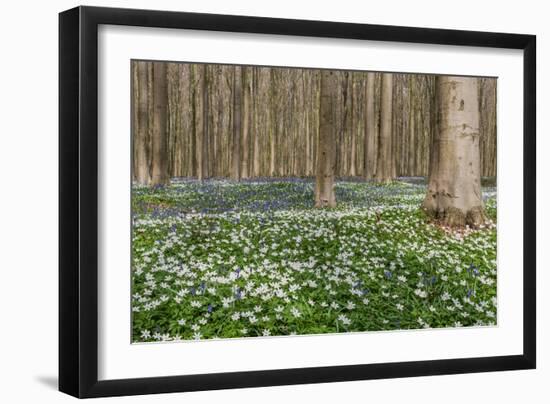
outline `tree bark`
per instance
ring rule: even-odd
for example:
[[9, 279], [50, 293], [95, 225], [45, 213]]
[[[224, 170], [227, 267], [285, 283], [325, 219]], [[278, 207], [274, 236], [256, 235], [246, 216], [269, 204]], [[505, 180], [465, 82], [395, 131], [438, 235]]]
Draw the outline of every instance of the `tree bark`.
[[167, 64], [163, 62], [153, 62], [153, 101], [154, 105], [153, 122], [152, 147], [152, 154], [151, 185], [164, 185], [169, 182], [167, 154], [167, 105], [168, 101], [167, 88]]
[[365, 118], [366, 118], [365, 127], [364, 166], [364, 175], [366, 179], [373, 179], [376, 172], [376, 140], [378, 137], [376, 130], [376, 122], [377, 118], [375, 115], [375, 73], [371, 72], [367, 73], [366, 86], [366, 107]]
[[382, 73], [382, 79], [380, 117], [380, 130], [378, 148], [378, 153], [375, 178], [375, 182], [386, 183], [390, 183], [393, 179], [393, 166], [392, 161], [394, 157], [392, 151], [392, 106], [393, 78], [392, 74]]
[[417, 175], [416, 163], [417, 143], [415, 140], [416, 129], [415, 125], [416, 121], [416, 103], [414, 87], [415, 85], [415, 78], [412, 74], [409, 78], [409, 92], [410, 96], [409, 119], [410, 138], [409, 159], [409, 168], [411, 175]]
[[243, 72], [240, 66], [234, 66], [233, 85], [233, 128], [232, 151], [231, 168], [230, 177], [234, 180], [240, 180], [240, 160], [241, 152], [240, 148], [242, 127], [241, 125], [242, 111], [242, 78]]
[[137, 85], [135, 89], [137, 93], [137, 119], [135, 131], [136, 136], [134, 141], [136, 150], [134, 166], [135, 170], [135, 180], [140, 184], [148, 184], [150, 181], [150, 176], [148, 152], [147, 148], [149, 128], [148, 125], [148, 112], [149, 108], [148, 91], [148, 62], [135, 62], [137, 73]]
[[194, 65], [194, 91], [193, 95], [194, 103], [194, 130], [196, 142], [195, 145], [196, 149], [195, 151], [197, 170], [197, 179], [202, 180], [208, 176], [208, 145], [207, 141], [208, 131], [208, 93], [206, 71], [206, 65]]
[[201, 91], [202, 95], [203, 115], [203, 127], [202, 134], [203, 134], [201, 155], [202, 153], [202, 172], [203, 178], [208, 178], [210, 175], [211, 159], [209, 158], [211, 145], [210, 130], [210, 87], [209, 80], [208, 67], [205, 63], [203, 66], [203, 73], [204, 79]]
[[196, 154], [197, 137], [195, 119], [196, 113], [195, 90], [196, 92], [195, 79], [195, 65], [190, 65], [189, 72], [188, 98], [189, 102], [190, 109], [189, 113], [190, 127], [189, 125], [190, 133], [190, 138], [188, 144], [187, 152], [188, 160], [188, 171], [190, 176], [194, 176], [197, 175], [197, 152]]
[[350, 143], [350, 161], [349, 176], [357, 176], [356, 163], [356, 142], [355, 133], [356, 129], [355, 122], [355, 107], [354, 100], [356, 84], [354, 79], [355, 77], [353, 72], [350, 72], [351, 87], [350, 106]]
[[317, 164], [317, 171], [315, 189], [315, 207], [319, 208], [328, 207], [332, 208], [336, 206], [336, 201], [334, 189], [336, 140], [337, 131], [336, 122], [336, 105], [338, 86], [338, 78], [334, 71], [326, 70], [321, 71], [320, 98], [320, 104], [319, 141], [318, 148], [319, 152]]
[[[259, 109], [259, 101], [261, 97], [260, 89], [261, 81], [261, 72], [258, 67], [253, 67], [253, 95], [252, 99], [253, 103], [253, 117], [254, 127], [253, 140], [254, 138], [253, 147], [253, 177], [260, 177], [260, 135], [264, 129], [261, 125], [261, 119], [262, 115]], [[259, 129], [262, 128], [262, 131]]]
[[268, 112], [269, 116], [268, 120], [269, 124], [270, 142], [270, 176], [274, 177], [277, 175], [276, 166], [277, 138], [277, 128], [278, 130], [277, 115], [278, 107], [276, 104], [276, 74], [277, 70], [271, 68], [270, 73], [269, 103], [269, 108]]
[[492, 78], [482, 78], [480, 81], [480, 95], [479, 99], [480, 109], [480, 145], [481, 167], [481, 176], [496, 176], [496, 87], [496, 79]]
[[468, 225], [476, 227], [485, 222], [486, 218], [482, 199], [480, 179], [479, 125], [478, 82], [477, 78], [441, 76], [436, 78], [438, 113], [438, 129], [435, 134], [428, 189], [422, 208], [430, 216], [443, 225], [454, 227]]
[[245, 179], [249, 177], [249, 155], [250, 147], [249, 143], [250, 121], [250, 106], [251, 102], [250, 79], [249, 67], [242, 67], [242, 84], [243, 88], [242, 93], [243, 101], [242, 122], [241, 167], [240, 176]]

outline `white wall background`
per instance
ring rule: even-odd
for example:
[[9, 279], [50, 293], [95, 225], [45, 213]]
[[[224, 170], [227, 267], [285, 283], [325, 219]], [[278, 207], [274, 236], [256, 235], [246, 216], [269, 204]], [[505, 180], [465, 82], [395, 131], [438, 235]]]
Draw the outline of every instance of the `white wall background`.
[[[71, 398], [56, 391], [57, 377], [57, 37], [57, 13], [79, 3], [61, 0], [54, 3], [33, 1], [5, 3], [2, 9], [0, 83], [0, 266], [0, 401], [8, 403], [30, 402], [53, 403], [69, 402]], [[524, 371], [281, 387], [119, 398], [108, 402], [145, 403], [175, 403], [184, 400], [189, 403], [228, 402], [253, 403], [307, 402], [332, 403], [336, 401], [432, 403], [499, 402], [547, 402], [550, 395], [547, 385], [550, 378], [550, 315], [550, 277], [545, 269], [550, 260], [549, 235], [544, 229], [550, 225], [548, 210], [543, 210], [543, 202], [550, 196], [544, 180], [550, 172], [550, 160], [542, 160], [542, 151], [550, 146], [550, 140], [544, 134], [550, 130], [550, 124], [544, 113], [550, 108], [550, 102], [544, 92], [550, 92], [550, 80], [546, 72], [550, 71], [550, 28], [544, 2], [531, 0], [516, 2], [464, 0], [450, 7], [439, 0], [387, 0], [372, 2], [341, 0], [336, 2], [283, 0], [264, 2], [249, 0], [205, 0], [185, 3], [180, 1], [158, 0], [154, 2], [109, 0], [105, 1], [90, 1], [88, 5], [143, 8], [310, 19], [442, 28], [529, 33], [538, 35], [538, 198], [538, 370]]]

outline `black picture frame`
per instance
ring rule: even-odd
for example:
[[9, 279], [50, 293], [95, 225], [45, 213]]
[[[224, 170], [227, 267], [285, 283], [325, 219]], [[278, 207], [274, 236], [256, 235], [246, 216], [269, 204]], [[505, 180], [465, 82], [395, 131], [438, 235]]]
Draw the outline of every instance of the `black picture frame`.
[[[536, 37], [532, 35], [480, 32], [271, 18], [109, 8], [78, 7], [59, 13], [59, 24], [59, 390], [79, 398], [283, 385], [495, 371], [525, 369], [534, 369], [536, 365], [536, 153]], [[523, 112], [523, 184], [523, 354], [489, 357], [288, 369], [98, 381], [98, 137], [98, 28], [100, 24], [316, 37], [516, 49], [523, 50], [524, 69]]]

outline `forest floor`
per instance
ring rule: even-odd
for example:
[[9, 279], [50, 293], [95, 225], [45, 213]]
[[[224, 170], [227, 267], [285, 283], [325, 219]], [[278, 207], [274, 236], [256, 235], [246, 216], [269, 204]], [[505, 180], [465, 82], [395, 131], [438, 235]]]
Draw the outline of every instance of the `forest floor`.
[[390, 185], [377, 185], [357, 179], [340, 179], [336, 185], [337, 209], [313, 209], [314, 182], [310, 179], [270, 179], [235, 181], [223, 179], [205, 180], [174, 179], [169, 187], [149, 188], [134, 185], [132, 204], [133, 213], [132, 324], [134, 342], [305, 334], [496, 325], [496, 191], [494, 180], [484, 179], [483, 192], [487, 214], [493, 221], [482, 228], [458, 232], [445, 230], [430, 224], [419, 208], [426, 190], [425, 178], [402, 178]]

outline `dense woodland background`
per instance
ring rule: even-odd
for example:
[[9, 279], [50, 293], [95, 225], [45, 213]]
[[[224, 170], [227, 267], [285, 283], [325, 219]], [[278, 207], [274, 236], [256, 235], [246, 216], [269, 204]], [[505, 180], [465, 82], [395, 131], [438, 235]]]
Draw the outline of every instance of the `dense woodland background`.
[[[164, 63], [168, 98], [166, 130], [168, 135], [163, 155], [167, 156], [167, 169], [170, 177], [225, 177], [240, 178], [278, 176], [314, 176], [318, 149], [320, 89], [321, 69], [311, 69], [179, 63]], [[435, 76], [419, 74], [392, 74], [391, 151], [389, 158], [393, 166], [393, 176], [425, 176], [429, 174], [430, 148], [436, 125]], [[369, 96], [374, 104], [374, 123], [376, 134], [380, 125], [381, 73], [371, 73], [373, 80], [369, 88], [367, 81], [369, 73], [360, 71], [334, 71], [336, 76], [335, 124], [337, 129], [335, 176], [373, 176], [365, 161], [371, 159], [374, 168], [379, 155], [377, 136], [370, 138], [366, 135], [369, 122], [366, 112]], [[134, 61], [132, 65], [133, 111], [133, 169], [135, 181], [149, 172], [153, 150], [154, 104], [153, 87], [154, 75], [152, 62]], [[496, 176], [496, 78], [479, 78], [480, 134], [481, 176]]]

